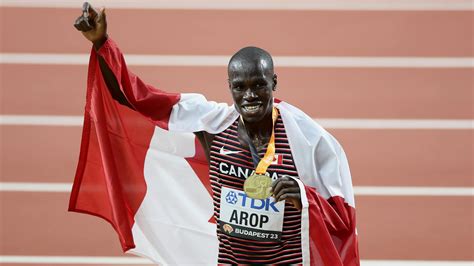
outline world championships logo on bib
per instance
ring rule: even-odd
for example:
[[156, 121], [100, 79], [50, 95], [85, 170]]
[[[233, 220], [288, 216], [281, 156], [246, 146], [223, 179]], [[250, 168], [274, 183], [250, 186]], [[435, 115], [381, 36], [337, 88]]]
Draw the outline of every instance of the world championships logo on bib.
[[233, 191], [229, 191], [227, 194], [226, 199], [227, 203], [234, 204], [236, 204], [238, 200], [236, 193]]

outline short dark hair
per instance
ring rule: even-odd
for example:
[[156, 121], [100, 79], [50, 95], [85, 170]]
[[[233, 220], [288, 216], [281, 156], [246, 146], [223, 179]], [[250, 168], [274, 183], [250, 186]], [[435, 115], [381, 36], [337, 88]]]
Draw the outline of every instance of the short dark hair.
[[263, 49], [256, 47], [252, 46], [248, 46], [241, 49], [234, 54], [230, 59], [228, 65], [229, 68], [233, 61], [241, 61], [254, 62], [257, 60], [262, 60], [262, 59], [267, 62], [267, 66], [269, 70], [273, 71], [273, 61], [272, 56], [268, 52]]

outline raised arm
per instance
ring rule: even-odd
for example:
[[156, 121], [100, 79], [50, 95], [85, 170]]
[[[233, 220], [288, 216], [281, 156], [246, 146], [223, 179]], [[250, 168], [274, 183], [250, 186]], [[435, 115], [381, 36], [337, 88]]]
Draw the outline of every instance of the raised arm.
[[[85, 2], [82, 9], [82, 13], [76, 20], [74, 25], [77, 30], [81, 31], [85, 38], [92, 43], [97, 56], [102, 76], [109, 92], [114, 100], [121, 104], [139, 112], [156, 122], [159, 126], [163, 127], [162, 118], [168, 116], [171, 111], [165, 106], [173, 105], [173, 101], [179, 99], [179, 94], [172, 94], [161, 91], [145, 83], [139, 78], [128, 70], [120, 52], [112, 41], [108, 40], [107, 29], [107, 23], [105, 9], [97, 11], [87, 2]], [[210, 134], [205, 131], [193, 132], [198, 138], [205, 150], [206, 156], [209, 157], [209, 149], [214, 135]]]
[[[95, 50], [98, 51], [107, 40], [107, 23], [105, 10], [103, 7], [98, 13], [88, 2], [84, 2], [82, 9], [82, 13], [75, 21], [74, 25], [77, 30], [81, 31], [85, 38], [92, 42]], [[101, 71], [103, 77], [109, 91], [114, 100], [127, 107], [134, 109], [132, 105], [130, 104], [121, 90], [118, 82], [114, 75], [102, 57], [100, 55], [98, 58]]]

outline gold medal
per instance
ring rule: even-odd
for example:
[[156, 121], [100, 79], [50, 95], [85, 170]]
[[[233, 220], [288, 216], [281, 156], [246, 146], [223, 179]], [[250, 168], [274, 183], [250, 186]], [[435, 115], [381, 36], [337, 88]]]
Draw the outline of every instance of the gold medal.
[[[275, 134], [274, 129], [275, 123], [278, 117], [278, 112], [277, 108], [273, 107], [272, 114], [273, 125], [272, 132], [267, 148], [267, 150], [264, 156], [260, 161], [257, 166], [254, 174], [247, 178], [244, 184], [244, 190], [248, 197], [256, 199], [265, 199], [271, 196], [272, 180], [269, 176], [265, 175], [267, 169], [275, 158]], [[251, 145], [251, 143], [248, 144]]]
[[260, 174], [254, 174], [247, 178], [244, 184], [244, 190], [248, 197], [256, 199], [265, 199], [269, 197], [270, 197], [271, 193], [272, 185], [272, 179], [268, 176]]

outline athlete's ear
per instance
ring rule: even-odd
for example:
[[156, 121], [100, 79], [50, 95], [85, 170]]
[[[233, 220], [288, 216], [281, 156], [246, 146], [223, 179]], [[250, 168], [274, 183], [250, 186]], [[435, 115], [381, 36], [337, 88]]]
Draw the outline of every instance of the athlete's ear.
[[275, 91], [276, 90], [277, 82], [277, 76], [275, 73], [273, 76], [273, 86], [272, 90]]

